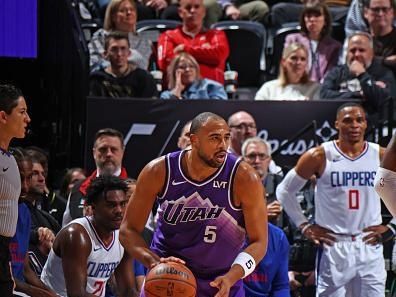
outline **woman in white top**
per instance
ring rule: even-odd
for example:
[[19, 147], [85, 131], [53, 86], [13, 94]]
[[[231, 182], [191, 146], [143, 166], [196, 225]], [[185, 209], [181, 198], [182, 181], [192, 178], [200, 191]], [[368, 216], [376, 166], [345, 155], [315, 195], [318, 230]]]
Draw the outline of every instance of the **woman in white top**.
[[280, 71], [278, 79], [266, 82], [259, 90], [256, 94], [255, 100], [306, 100], [319, 99], [320, 84], [309, 80], [309, 76], [307, 70], [308, 53], [304, 45], [297, 43], [293, 43], [284, 48], [280, 65]]

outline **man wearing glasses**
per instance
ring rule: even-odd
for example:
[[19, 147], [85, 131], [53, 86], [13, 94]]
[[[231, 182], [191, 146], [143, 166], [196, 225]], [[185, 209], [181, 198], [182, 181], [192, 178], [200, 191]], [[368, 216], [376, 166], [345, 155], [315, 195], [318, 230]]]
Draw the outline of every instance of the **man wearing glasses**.
[[130, 46], [128, 36], [126, 33], [118, 32], [111, 32], [105, 39], [105, 49], [104, 56], [110, 63], [110, 65], [104, 69], [93, 72], [90, 76], [90, 95], [92, 96], [113, 97], [111, 98], [124, 97], [147, 98], [152, 98], [157, 96], [157, 91], [154, 79], [147, 71], [137, 67], [136, 65], [128, 63], [128, 58], [131, 54]]
[[229, 149], [229, 151], [233, 153], [238, 156], [242, 155], [241, 148], [244, 141], [249, 138], [257, 136], [257, 130], [256, 123], [253, 117], [248, 113], [244, 111], [238, 111], [230, 116], [228, 119], [228, 124], [230, 128], [231, 132], [231, 143]]
[[395, 18], [394, 15], [394, 6], [395, 4], [393, 0], [363, 0], [364, 8], [364, 17], [368, 23], [370, 34], [373, 35], [375, 55], [384, 57], [384, 64], [392, 69], [395, 74], [396, 72], [396, 30], [393, 24]]
[[277, 186], [282, 180], [282, 176], [278, 174], [274, 174], [269, 172], [269, 166], [272, 159], [271, 156], [271, 149], [268, 143], [264, 140], [258, 137], [253, 137], [247, 139], [242, 146], [242, 153], [243, 159], [255, 169], [258, 175], [259, 175], [266, 190], [267, 206], [268, 220], [276, 225], [282, 210], [281, 204], [277, 201], [275, 191]]

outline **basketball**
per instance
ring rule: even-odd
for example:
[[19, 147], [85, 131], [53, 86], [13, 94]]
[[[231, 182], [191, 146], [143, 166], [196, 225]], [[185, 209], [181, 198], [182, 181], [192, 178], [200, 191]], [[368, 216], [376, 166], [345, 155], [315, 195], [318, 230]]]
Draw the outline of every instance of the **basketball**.
[[174, 262], [170, 262], [166, 263], [160, 263], [148, 272], [145, 279], [144, 290], [146, 297], [195, 297], [197, 285], [196, 280], [192, 272], [184, 265]]

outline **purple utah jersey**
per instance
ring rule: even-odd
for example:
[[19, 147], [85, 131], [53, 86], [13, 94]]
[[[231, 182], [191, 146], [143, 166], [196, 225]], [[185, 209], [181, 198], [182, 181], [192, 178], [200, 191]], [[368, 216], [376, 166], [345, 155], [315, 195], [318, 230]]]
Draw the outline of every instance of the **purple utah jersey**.
[[[186, 151], [172, 152], [166, 156], [167, 174], [164, 191], [158, 199], [160, 206], [158, 212], [159, 216], [157, 228], [150, 248], [161, 257], [175, 256], [185, 260], [188, 267], [192, 270], [198, 281], [198, 296], [214, 296], [218, 288], [211, 288], [208, 283], [229, 270], [238, 253], [242, 251], [246, 234], [244, 226], [244, 220], [242, 210], [234, 206], [232, 202], [232, 189], [234, 177], [240, 160], [232, 154], [227, 154], [224, 163], [214, 174], [203, 181], [199, 182], [189, 179], [182, 170], [181, 162]], [[238, 284], [231, 291], [229, 296], [244, 296], [243, 292], [235, 294], [239, 289]]]

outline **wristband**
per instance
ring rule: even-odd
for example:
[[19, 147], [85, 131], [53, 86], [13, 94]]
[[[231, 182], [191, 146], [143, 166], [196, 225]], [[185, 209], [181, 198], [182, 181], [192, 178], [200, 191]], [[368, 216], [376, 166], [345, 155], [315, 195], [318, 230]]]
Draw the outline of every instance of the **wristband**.
[[304, 225], [301, 230], [301, 234], [304, 235], [305, 231], [310, 227], [313, 225], [309, 223], [308, 223]]
[[396, 235], [396, 225], [391, 223], [387, 224], [387, 227], [392, 231], [393, 235]]
[[244, 274], [243, 278], [244, 278], [250, 274], [255, 270], [256, 264], [254, 259], [250, 254], [245, 252], [240, 252], [232, 264], [231, 267], [236, 264], [240, 265], [243, 269], [244, 270]]

